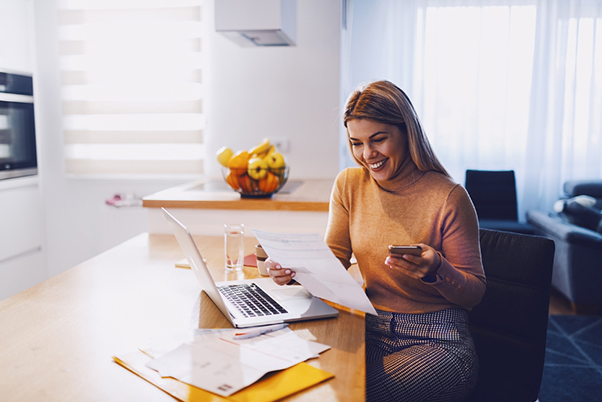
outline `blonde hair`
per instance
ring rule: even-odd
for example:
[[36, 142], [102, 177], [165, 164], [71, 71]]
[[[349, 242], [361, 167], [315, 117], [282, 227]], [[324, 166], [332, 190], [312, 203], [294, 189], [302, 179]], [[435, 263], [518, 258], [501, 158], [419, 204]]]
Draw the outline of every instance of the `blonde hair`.
[[[449, 174], [437, 158], [426, 136], [413, 106], [409, 98], [401, 89], [391, 82], [383, 80], [370, 83], [357, 89], [349, 96], [344, 113], [344, 127], [352, 119], [369, 119], [385, 124], [394, 125], [407, 134], [410, 156], [420, 171], [427, 171], [431, 170], [439, 172], [451, 178]], [[351, 151], [352, 158], [361, 165], [355, 157]]]

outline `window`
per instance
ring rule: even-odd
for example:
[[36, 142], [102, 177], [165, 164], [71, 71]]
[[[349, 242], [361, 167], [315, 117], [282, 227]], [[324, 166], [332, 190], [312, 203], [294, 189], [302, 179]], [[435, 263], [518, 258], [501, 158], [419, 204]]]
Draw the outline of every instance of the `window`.
[[[550, 115], [549, 129], [547, 135], [553, 137], [556, 131], [562, 138], [561, 173], [563, 182], [572, 178], [602, 177], [602, 120], [600, 111], [602, 110], [602, 18], [596, 18], [589, 15], [585, 8], [580, 18], [566, 18], [558, 21], [558, 32], [566, 32], [567, 38], [566, 43], [559, 43], [557, 58], [560, 72], [565, 72], [557, 78], [558, 82], [550, 84], [564, 91], [564, 98], [558, 94], [549, 98], [549, 108], [557, 112]], [[555, 125], [552, 121], [562, 116], [562, 123]]]
[[[378, 79], [390, 79], [406, 91], [412, 100], [438, 157], [456, 180], [462, 184], [466, 169], [516, 170], [520, 217], [529, 209], [550, 210], [562, 192], [562, 184], [568, 180], [595, 179], [602, 177], [602, 28], [602, 0], [416, 0], [412, 1], [381, 0], [377, 2], [349, 1], [347, 27], [343, 39], [343, 66], [342, 89], [348, 94], [358, 83]], [[346, 133], [341, 132], [341, 144], [346, 144]], [[351, 159], [342, 159], [347, 166], [353, 165]]]
[[136, 177], [183, 177], [203, 174], [203, 89], [202, 84], [203, 56], [201, 0], [61, 0], [59, 4], [59, 26], [62, 102], [66, 172], [70, 175]]
[[417, 47], [415, 62], [415, 87], [422, 88], [417, 94], [415, 101], [428, 134], [440, 158], [458, 180], [463, 180], [465, 169], [478, 166], [482, 169], [520, 169], [527, 144], [536, 14], [534, 5], [519, 5], [507, 6], [492, 5], [488, 6], [458, 6], [448, 7], [436, 6], [418, 9], [417, 41], [422, 45]]

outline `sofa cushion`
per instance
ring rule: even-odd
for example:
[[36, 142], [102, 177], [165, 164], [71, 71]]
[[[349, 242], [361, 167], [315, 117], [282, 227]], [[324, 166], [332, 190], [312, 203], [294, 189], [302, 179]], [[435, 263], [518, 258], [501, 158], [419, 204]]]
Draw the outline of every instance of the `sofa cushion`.
[[568, 222], [578, 226], [602, 233], [602, 211], [594, 207], [585, 206], [574, 200], [570, 200], [565, 203], [561, 216]]
[[596, 232], [579, 226], [568, 223], [557, 214], [553, 213], [546, 213], [542, 211], [535, 210], [527, 211], [527, 220], [532, 226], [536, 228], [536, 233], [541, 233], [554, 239], [565, 241], [570, 244], [575, 244], [587, 247], [598, 249], [602, 248], [602, 234]]
[[564, 183], [563, 190], [564, 188], [565, 193], [571, 197], [581, 195], [587, 195], [591, 196], [595, 198], [602, 198], [602, 180], [572, 180]]

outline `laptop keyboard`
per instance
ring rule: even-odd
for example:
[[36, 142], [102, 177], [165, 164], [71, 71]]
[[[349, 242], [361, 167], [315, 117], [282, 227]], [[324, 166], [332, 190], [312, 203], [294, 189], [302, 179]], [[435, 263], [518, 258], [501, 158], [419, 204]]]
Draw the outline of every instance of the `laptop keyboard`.
[[287, 313], [287, 310], [279, 304], [259, 287], [255, 283], [249, 284], [241, 284], [223, 285], [218, 288], [221, 294], [227, 299], [246, 317], [252, 317], [267, 316]]

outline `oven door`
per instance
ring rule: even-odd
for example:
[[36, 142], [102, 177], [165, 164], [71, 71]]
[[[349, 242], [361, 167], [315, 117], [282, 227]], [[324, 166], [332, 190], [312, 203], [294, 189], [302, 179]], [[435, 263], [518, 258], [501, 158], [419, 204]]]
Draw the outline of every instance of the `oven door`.
[[37, 160], [35, 131], [33, 98], [28, 96], [18, 95], [0, 94], [0, 179], [3, 179], [37, 174]]

